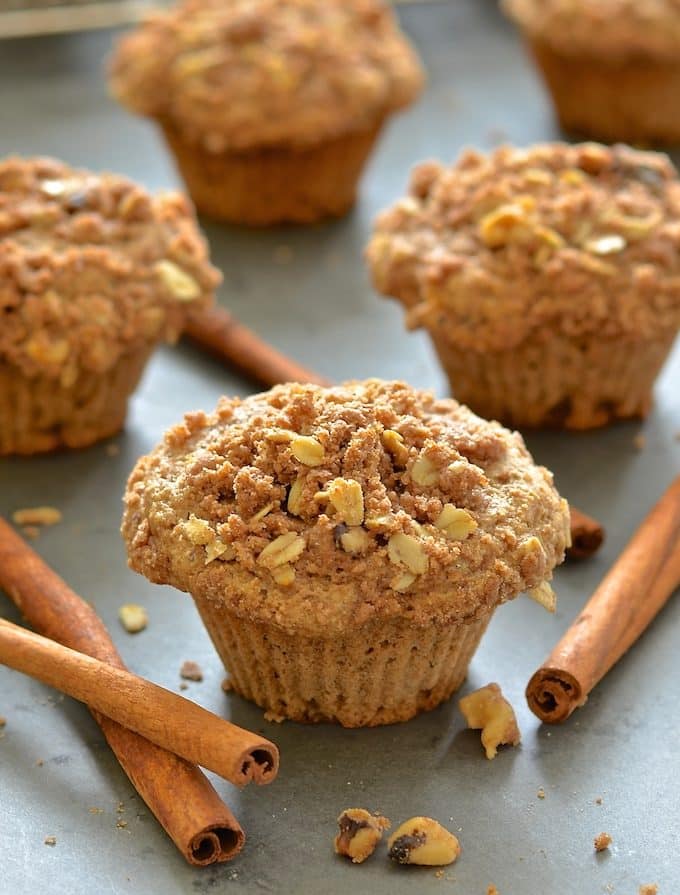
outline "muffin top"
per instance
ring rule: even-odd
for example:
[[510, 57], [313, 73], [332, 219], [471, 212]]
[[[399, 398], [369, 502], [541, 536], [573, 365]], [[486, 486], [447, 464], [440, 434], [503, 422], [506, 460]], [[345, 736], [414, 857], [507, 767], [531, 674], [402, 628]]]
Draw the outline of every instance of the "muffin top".
[[80, 370], [104, 373], [125, 353], [162, 339], [175, 340], [183, 327], [189, 311], [208, 304], [221, 277], [209, 264], [206, 246], [197, 229], [191, 205], [179, 194], [169, 193], [153, 197], [127, 179], [112, 174], [96, 175], [48, 158], [10, 158], [0, 162], [0, 361], [13, 363], [27, 376], [43, 375], [59, 380], [65, 388], [73, 384]]
[[412, 172], [409, 196], [379, 216], [366, 253], [376, 289], [403, 302], [410, 327], [425, 326], [459, 346], [482, 351], [511, 349], [529, 337], [549, 341], [556, 331], [575, 338], [595, 333], [603, 337], [666, 338], [680, 327], [680, 185], [674, 168], [665, 155], [588, 143], [579, 145], [547, 144], [524, 149], [502, 147], [487, 156], [467, 150], [451, 168], [429, 161]]
[[452, 399], [441, 400], [396, 381], [367, 380], [325, 389], [314, 385], [287, 384], [245, 399], [222, 398], [214, 414], [194, 413], [167, 433], [161, 445], [140, 460], [129, 478], [122, 529], [131, 567], [157, 583], [165, 583], [229, 606], [237, 614], [274, 623], [289, 631], [328, 635], [371, 620], [406, 615], [417, 625], [438, 617], [443, 621], [475, 619], [496, 605], [550, 578], [554, 566], [561, 561], [568, 537], [568, 508], [553, 486], [551, 473], [534, 464], [520, 435], [481, 419]]
[[237, 151], [274, 145], [308, 145], [373, 126], [387, 114], [410, 103], [420, 91], [424, 77], [416, 53], [399, 30], [394, 15], [382, 0], [186, 0], [171, 10], [155, 14], [120, 42], [111, 62], [111, 89], [118, 100], [135, 112], [160, 119], [178, 130], [188, 141], [197, 141], [210, 151]]
[[680, 0], [501, 0], [505, 11], [533, 38], [546, 42], [562, 53], [593, 55], [602, 53], [605, 58], [645, 55], [675, 58], [680, 50]]

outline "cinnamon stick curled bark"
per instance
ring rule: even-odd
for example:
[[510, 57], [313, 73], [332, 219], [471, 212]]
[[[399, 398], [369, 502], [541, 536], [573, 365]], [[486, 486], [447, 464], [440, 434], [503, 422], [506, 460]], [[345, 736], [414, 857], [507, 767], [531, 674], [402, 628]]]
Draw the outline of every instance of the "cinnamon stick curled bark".
[[571, 521], [571, 545], [566, 552], [569, 559], [584, 559], [590, 557], [599, 549], [603, 542], [605, 533], [601, 523], [574, 507], [570, 505]]
[[200, 347], [244, 373], [249, 377], [269, 387], [284, 382], [307, 382], [322, 385], [331, 383], [282, 354], [233, 317], [227, 310], [219, 306], [214, 306], [192, 316], [183, 334]]
[[217, 716], [187, 699], [123, 669], [115, 667], [0, 619], [0, 662], [47, 684], [85, 703], [91, 708], [160, 746], [193, 763], [213, 771], [239, 787], [253, 780], [259, 784], [271, 782], [278, 771], [278, 750], [272, 743]]
[[[93, 715], [122, 767], [133, 785], [187, 861], [193, 865], [200, 866], [231, 860], [243, 847], [245, 835], [239, 823], [205, 776], [196, 766], [157, 746], [95, 711]], [[0, 519], [0, 585], [17, 606], [28, 623], [46, 637], [120, 668], [124, 665], [103, 623], [96, 614], [14, 531], [4, 520]]]
[[567, 719], [575, 709], [583, 705], [592, 689], [644, 631], [680, 583], [680, 477], [678, 477], [654, 507], [579, 615], [542, 666], [531, 678], [526, 689], [526, 696], [530, 709], [544, 722], [559, 723]]

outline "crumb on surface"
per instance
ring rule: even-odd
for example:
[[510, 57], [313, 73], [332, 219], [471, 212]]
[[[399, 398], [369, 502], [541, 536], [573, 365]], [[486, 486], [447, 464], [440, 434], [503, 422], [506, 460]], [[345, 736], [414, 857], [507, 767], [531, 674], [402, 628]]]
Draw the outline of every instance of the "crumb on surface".
[[38, 767], [43, 767], [44, 765], [44, 761], [42, 758], [38, 758], [37, 760], [36, 758], [35, 765]]
[[519, 745], [521, 737], [513, 707], [503, 695], [499, 684], [491, 683], [461, 698], [458, 705], [470, 729], [482, 729], [481, 740], [487, 759], [492, 759], [496, 756], [499, 745]]
[[203, 680], [203, 673], [199, 664], [190, 660], [183, 661], [180, 671], [180, 675], [182, 679], [191, 681], [200, 682]]
[[121, 818], [120, 817], [117, 821], [116, 825], [118, 829], [123, 829], [127, 828], [128, 824], [129, 823], [125, 820]]
[[39, 537], [40, 533], [40, 527], [33, 525], [22, 526], [22, 532], [28, 540], [35, 540]]
[[595, 800], [595, 804], [600, 805], [604, 804], [603, 803], [603, 798], [601, 797], [597, 797]]
[[100, 807], [89, 807], [88, 812], [94, 815], [104, 814], [104, 809]]
[[500, 895], [499, 891], [495, 885], [490, 883], [487, 889], [486, 895]]
[[62, 519], [62, 515], [61, 511], [54, 507], [48, 506], [40, 506], [31, 508], [22, 508], [17, 510], [12, 513], [12, 518], [14, 523], [19, 526], [50, 526], [59, 523]]
[[117, 457], [120, 453], [120, 446], [115, 443], [110, 443], [106, 445], [106, 452], [107, 456], [112, 457]]
[[276, 723], [282, 723], [286, 720], [286, 716], [272, 710], [267, 710], [264, 714], [264, 719], [269, 722]]
[[230, 678], [226, 676], [223, 680], [221, 684], [221, 689], [226, 693], [233, 691], [233, 684]]
[[2, 716], [0, 716], [0, 729], [4, 728], [6, 725], [6, 718]]
[[181, 691], [185, 691], [189, 688], [187, 683], [185, 682], [181, 682], [179, 685], [179, 690]]
[[642, 884], [639, 888], [639, 895], [657, 895], [658, 891], [659, 891], [657, 883], [649, 883], [647, 884]]
[[48, 846], [54, 846], [57, 844], [57, 840], [55, 836], [47, 836], [44, 840], [44, 844]]
[[546, 793], [545, 795], [545, 791], [543, 787], [540, 787], [537, 792], [537, 798], [542, 800], [545, 799]]
[[125, 630], [129, 633], [137, 633], [145, 629], [148, 624], [148, 615], [146, 609], [139, 605], [130, 603], [122, 605], [119, 609], [119, 618]]
[[597, 852], [601, 852], [609, 848], [612, 843], [612, 838], [610, 834], [606, 832], [600, 832], [594, 839], [594, 847]]
[[637, 433], [633, 438], [632, 442], [635, 449], [641, 451], [645, 448], [647, 441], [646, 436], [642, 433]]

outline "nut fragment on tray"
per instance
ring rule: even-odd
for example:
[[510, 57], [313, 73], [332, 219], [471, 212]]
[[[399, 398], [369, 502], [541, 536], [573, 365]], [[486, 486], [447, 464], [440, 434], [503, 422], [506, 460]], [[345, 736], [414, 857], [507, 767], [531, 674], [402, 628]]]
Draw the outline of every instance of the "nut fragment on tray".
[[513, 707], [505, 698], [498, 684], [491, 683], [461, 698], [459, 706], [470, 729], [482, 729], [481, 739], [488, 760], [495, 758], [499, 745], [519, 745], [521, 737]]
[[383, 832], [391, 826], [390, 822], [387, 818], [380, 815], [372, 815], [367, 810], [360, 808], [349, 808], [342, 812], [337, 821], [340, 832], [335, 836], [334, 847], [337, 854], [349, 857], [353, 863], [363, 863], [375, 850], [382, 838]]
[[453, 863], [460, 853], [459, 839], [430, 817], [416, 816], [402, 823], [388, 840], [389, 856], [395, 863], [429, 866], [443, 866]]

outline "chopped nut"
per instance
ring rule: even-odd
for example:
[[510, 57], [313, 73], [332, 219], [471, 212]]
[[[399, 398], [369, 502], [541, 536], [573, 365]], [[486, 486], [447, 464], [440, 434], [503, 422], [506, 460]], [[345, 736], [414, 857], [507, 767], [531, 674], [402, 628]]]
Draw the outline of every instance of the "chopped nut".
[[21, 526], [27, 525], [46, 526], [50, 526], [59, 523], [62, 519], [62, 514], [58, 509], [48, 506], [38, 506], [40, 507], [20, 509], [16, 511], [12, 514], [12, 518], [15, 524]]
[[235, 550], [231, 544], [226, 544], [218, 538], [214, 530], [207, 521], [190, 514], [189, 519], [180, 523], [182, 530], [193, 544], [204, 547], [206, 555], [205, 561], [206, 565], [218, 558], [225, 561], [236, 558]]
[[156, 263], [155, 270], [159, 277], [176, 300], [183, 302], [189, 302], [193, 301], [199, 297], [201, 293], [201, 288], [194, 278], [189, 275], [176, 264], [168, 259], [164, 259]]
[[337, 821], [340, 831], [333, 842], [336, 854], [348, 856], [355, 863], [361, 863], [372, 854], [382, 838], [383, 831], [390, 828], [390, 821], [385, 817], [378, 815], [372, 815], [364, 809], [358, 808], [350, 808], [342, 812]]
[[595, 851], [600, 852], [605, 850], [609, 848], [612, 843], [612, 838], [610, 834], [606, 832], [600, 832], [594, 839], [594, 845]]
[[283, 429], [279, 429], [275, 430], [270, 430], [267, 434], [268, 440], [274, 443], [285, 443], [290, 442], [297, 437], [297, 433]]
[[137, 633], [145, 629], [148, 623], [148, 616], [144, 607], [136, 604], [124, 604], [119, 609], [119, 618], [123, 626], [128, 633]]
[[504, 697], [498, 684], [491, 683], [462, 698], [459, 702], [459, 707], [465, 718], [469, 729], [482, 729], [481, 742], [485, 749], [487, 759], [492, 760], [496, 755], [499, 744], [518, 745], [521, 739], [514, 711], [511, 705]]
[[128, 822], [125, 820], [121, 818], [119, 818], [116, 823], [116, 827], [120, 829], [124, 829], [128, 826]]
[[196, 662], [189, 660], [185, 660], [180, 669], [180, 677], [185, 680], [200, 682], [203, 680], [203, 673], [201, 668]]
[[441, 866], [453, 863], [460, 853], [460, 845], [457, 838], [436, 821], [428, 817], [414, 817], [403, 823], [388, 839], [389, 857], [400, 864], [408, 864], [432, 866]]
[[382, 443], [386, 451], [393, 457], [395, 464], [401, 466], [405, 466], [408, 460], [409, 453], [403, 442], [404, 442], [403, 436], [394, 430], [387, 429], [382, 432], [381, 439]]
[[322, 444], [315, 438], [311, 436], [295, 436], [291, 442], [291, 450], [294, 457], [304, 464], [311, 467], [315, 467], [321, 464], [325, 457], [325, 450]]
[[556, 609], [557, 596], [548, 582], [544, 581], [535, 587], [527, 591], [528, 596], [542, 606], [549, 612], [554, 613]]
[[633, 438], [633, 445], [636, 450], [642, 451], [646, 446], [646, 436], [641, 432], [636, 434]]
[[419, 485], [425, 487], [433, 486], [437, 484], [439, 479], [439, 469], [426, 456], [420, 455], [415, 461], [411, 468], [411, 477], [414, 482]]
[[361, 485], [356, 481], [351, 479], [337, 478], [328, 483], [326, 493], [330, 502], [344, 522], [350, 526], [359, 526], [363, 522], [364, 514], [364, 501]]
[[295, 569], [288, 563], [285, 564], [272, 569], [272, 576], [275, 582], [281, 586], [287, 587], [293, 584], [295, 577]]
[[410, 572], [402, 572], [392, 581], [391, 585], [392, 589], [398, 592], [405, 592], [415, 581], [417, 576]]
[[544, 790], [543, 787], [540, 787], [537, 792], [537, 798], [541, 800], [544, 800], [546, 795]]
[[305, 538], [291, 531], [277, 537], [262, 550], [257, 559], [257, 562], [270, 569], [287, 564], [295, 560], [301, 555], [305, 548]]
[[268, 515], [275, 506], [275, 502], [269, 502], [250, 518], [249, 524], [254, 524], [260, 521]]
[[397, 532], [391, 536], [388, 542], [388, 554], [391, 561], [396, 564], [402, 563], [412, 572], [417, 575], [425, 574], [429, 566], [429, 560], [420, 541], [415, 537], [401, 532]]
[[354, 527], [340, 535], [340, 542], [343, 549], [349, 553], [361, 553], [368, 549], [370, 542], [370, 538], [367, 532], [360, 527]]
[[586, 179], [586, 176], [584, 172], [578, 169], [567, 169], [560, 173], [560, 180], [564, 183], [574, 186], [578, 186], [584, 183]]
[[379, 529], [388, 527], [392, 521], [392, 517], [388, 515], [380, 515], [378, 516], [370, 516], [365, 517], [364, 522], [365, 527], [369, 529]]
[[586, 242], [584, 248], [588, 251], [598, 255], [606, 255], [618, 253], [626, 248], [626, 242], [624, 238], [617, 234], [612, 234], [591, 239]]
[[480, 235], [484, 243], [490, 248], [499, 248], [504, 246], [513, 239], [517, 230], [525, 225], [527, 220], [527, 208], [518, 202], [500, 206], [483, 217], [480, 223]]
[[305, 476], [298, 476], [291, 486], [290, 489], [287, 502], [287, 508], [290, 513], [298, 516], [301, 514], [302, 506], [302, 492], [305, 482]]
[[470, 534], [478, 528], [477, 523], [467, 510], [455, 507], [453, 504], [445, 504], [441, 512], [434, 523], [436, 527], [444, 532], [449, 539], [456, 540], [464, 540]]
[[52, 847], [56, 845], [57, 844], [57, 840], [55, 836], [47, 836], [44, 840], [44, 844]]

